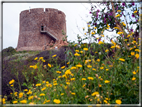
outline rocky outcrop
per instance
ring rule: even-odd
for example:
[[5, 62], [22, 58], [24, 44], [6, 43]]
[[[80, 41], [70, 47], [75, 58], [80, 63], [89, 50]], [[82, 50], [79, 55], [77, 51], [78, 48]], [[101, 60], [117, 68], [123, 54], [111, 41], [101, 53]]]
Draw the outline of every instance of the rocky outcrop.
[[67, 41], [59, 40], [58, 40], [54, 43], [53, 39], [50, 43], [48, 43], [42, 47], [42, 50], [47, 50], [54, 49], [58, 49], [62, 47], [63, 46], [67, 46], [68, 45]]

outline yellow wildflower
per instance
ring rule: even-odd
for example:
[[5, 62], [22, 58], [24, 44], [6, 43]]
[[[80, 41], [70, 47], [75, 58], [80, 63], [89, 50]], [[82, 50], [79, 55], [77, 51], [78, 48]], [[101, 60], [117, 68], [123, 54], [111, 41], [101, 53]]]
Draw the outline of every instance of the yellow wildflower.
[[[127, 39], [124, 39], [124, 41], [127, 41]], [[129, 46], [128, 43], [127, 45]]]
[[121, 10], [117, 10], [117, 12], [121, 12]]
[[134, 11], [134, 13], [137, 13], [137, 11]]
[[87, 26], [90, 27], [90, 25]]
[[104, 37], [104, 35], [100, 35], [103, 37]]
[[134, 76], [132, 79], [133, 81], [137, 79], [135, 78]]
[[118, 27], [114, 27], [114, 29], [120, 29]]
[[52, 68], [51, 67], [51, 64], [48, 63], [48, 67]]
[[37, 57], [33, 60], [37, 60], [39, 58]]
[[99, 46], [100, 44], [104, 44], [104, 42], [100, 41], [98, 42]]
[[2, 100], [3, 104], [6, 104], [5, 99], [4, 97]]
[[66, 66], [62, 66], [61, 69], [64, 69], [65, 67]]
[[130, 50], [134, 49], [132, 48], [128, 49]]
[[46, 84], [50, 83], [48, 82], [50, 81], [46, 81]]
[[121, 104], [122, 103], [121, 100], [117, 100], [115, 101], [117, 104]]
[[83, 51], [80, 51], [80, 53], [83, 53]]
[[42, 57], [38, 58], [42, 60], [44, 58]]
[[110, 27], [108, 23], [107, 25], [108, 29]]
[[132, 57], [135, 53], [136, 52], [131, 52]]
[[37, 69], [37, 65], [34, 65], [33, 68], [36, 69]]
[[32, 94], [32, 91], [30, 90], [26, 93], [28, 94]]
[[79, 50], [75, 50], [75, 52], [79, 52]]
[[127, 37], [130, 37], [130, 35], [127, 35]]
[[116, 48], [120, 49], [120, 46], [118, 45], [116, 45]]
[[67, 85], [71, 84], [69, 83], [71, 82], [66, 82]]
[[97, 27], [94, 27], [94, 29], [97, 29]]
[[104, 67], [100, 67], [100, 69], [104, 69]]
[[61, 101], [58, 99], [54, 99], [53, 102], [57, 104], [59, 104]]
[[125, 26], [127, 25], [123, 22], [122, 21], [123, 26]]
[[109, 83], [111, 81], [105, 80], [105, 83]]
[[88, 51], [88, 48], [83, 48], [83, 50]]
[[134, 70], [133, 72], [134, 76], [136, 73]]
[[114, 17], [120, 17], [120, 14], [118, 14]]
[[45, 94], [43, 93], [41, 93], [40, 96], [45, 96]]
[[58, 78], [61, 78], [63, 76], [58, 76]]
[[71, 70], [76, 69], [76, 68], [77, 67], [73, 66], [72, 65]]
[[80, 56], [80, 54], [76, 53], [75, 52], [74, 56]]
[[69, 74], [70, 76], [71, 72], [70, 70], [66, 70], [65, 73], [67, 76]]
[[123, 32], [119, 32], [116, 34], [123, 34]]
[[64, 93], [61, 93], [61, 95], [64, 95]]
[[134, 56], [138, 59], [139, 58], [139, 54], [137, 54]]
[[87, 65], [88, 68], [92, 68], [92, 66], [91, 65]]
[[48, 102], [50, 102], [50, 100], [45, 101]]
[[15, 92], [14, 95], [17, 96], [17, 92]]
[[95, 32], [91, 32], [92, 35], [96, 33]]
[[29, 96], [28, 98], [29, 100], [33, 99], [34, 96]]
[[121, 58], [118, 59], [121, 61], [125, 61], [125, 59]]
[[97, 59], [98, 62], [100, 62], [100, 59]]
[[47, 87], [52, 87], [52, 84], [46, 84]]
[[15, 81], [13, 78], [9, 83], [9, 84], [13, 84]]
[[96, 69], [94, 68], [91, 69], [96, 71]]
[[110, 98], [105, 98], [105, 100], [110, 100]]
[[140, 50], [139, 49], [135, 49], [135, 51], [139, 52]]
[[43, 91], [47, 88], [45, 87], [41, 89]]
[[92, 96], [99, 95], [99, 92], [95, 92], [91, 94]]
[[91, 62], [91, 60], [85, 60], [85, 65], [87, 62]]
[[19, 98], [23, 97], [23, 93], [21, 91], [19, 94]]
[[108, 52], [110, 50], [106, 49], [105, 52]]
[[104, 100], [105, 103], [108, 103], [107, 100]]
[[35, 85], [37, 86], [41, 86], [41, 84], [39, 83], [37, 84]]
[[87, 85], [85, 84], [81, 87], [85, 87]]
[[19, 102], [23, 104], [27, 103], [27, 100], [22, 100]]
[[76, 67], [83, 67], [81, 66], [83, 65], [80, 64], [76, 65]]
[[71, 78], [71, 81], [75, 80], [75, 78]]
[[24, 89], [24, 91], [28, 91], [28, 89]]
[[91, 77], [88, 77], [89, 80], [93, 80], [95, 78]]
[[75, 95], [75, 93], [70, 93], [73, 95]]
[[57, 56], [55, 55], [52, 56], [53, 58]]
[[82, 78], [82, 80], [86, 80], [86, 78]]
[[13, 105], [14, 104], [18, 103], [18, 101], [13, 101]]
[[55, 72], [60, 74], [61, 72], [62, 71], [57, 71]]

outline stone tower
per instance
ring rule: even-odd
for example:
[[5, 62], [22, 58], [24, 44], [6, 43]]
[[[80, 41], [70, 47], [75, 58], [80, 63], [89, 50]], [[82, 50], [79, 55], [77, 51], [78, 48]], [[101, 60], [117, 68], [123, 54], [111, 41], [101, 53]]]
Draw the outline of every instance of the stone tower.
[[27, 10], [21, 12], [20, 15], [20, 25], [19, 36], [17, 48], [17, 51], [30, 50], [42, 50], [42, 47], [48, 43], [49, 43], [53, 40], [55, 42], [58, 40], [62, 40], [67, 35], [63, 35], [62, 31], [63, 32], [66, 33], [66, 22], [65, 17], [66, 17], [64, 13], [56, 9], [48, 8], [37, 8], [33, 9]]

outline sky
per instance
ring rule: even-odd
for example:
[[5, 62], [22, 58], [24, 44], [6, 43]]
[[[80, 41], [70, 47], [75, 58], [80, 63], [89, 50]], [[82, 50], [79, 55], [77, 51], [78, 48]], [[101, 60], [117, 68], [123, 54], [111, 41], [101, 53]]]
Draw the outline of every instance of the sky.
[[[91, 14], [89, 13], [91, 8], [91, 4], [89, 2], [87, 3], [36, 3], [32, 2], [34, 3], [3, 3], [3, 12], [2, 17], [3, 27], [2, 25], [3, 34], [2, 38], [3, 44], [3, 49], [7, 48], [11, 46], [14, 48], [18, 47], [17, 46], [19, 34], [19, 24], [20, 20], [19, 19], [21, 11], [27, 10], [35, 8], [54, 8], [59, 10], [65, 13], [66, 17], [66, 22], [67, 36], [68, 36], [67, 40], [69, 41], [73, 41], [77, 42], [77, 34], [79, 34], [82, 38], [84, 34], [83, 29], [84, 26], [86, 30], [87, 28], [87, 22], [90, 21], [91, 21]], [[113, 32], [104, 32], [107, 34], [111, 37], [116, 33]], [[87, 42], [86, 40], [85, 42]]]
[[66, 24], [67, 34], [68, 38], [67, 39], [71, 41], [76, 41], [77, 39], [77, 34], [79, 34], [83, 33], [82, 27], [87, 27], [87, 21], [89, 21], [91, 20], [89, 12], [90, 8], [90, 4], [88, 3], [3, 3], [3, 49], [7, 48], [7, 47], [11, 46], [15, 48], [17, 47], [18, 40], [19, 34], [19, 20], [20, 12], [24, 10], [28, 10], [29, 8], [33, 9], [34, 8], [54, 8], [60, 10], [65, 13], [66, 17]]

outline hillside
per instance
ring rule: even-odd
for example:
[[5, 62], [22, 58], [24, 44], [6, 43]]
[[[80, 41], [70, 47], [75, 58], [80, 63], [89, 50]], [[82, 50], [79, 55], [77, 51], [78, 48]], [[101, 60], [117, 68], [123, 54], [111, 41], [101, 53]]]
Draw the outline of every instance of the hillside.
[[[59, 56], [57, 63], [61, 66], [65, 65], [65, 56], [64, 51], [65, 53], [65, 47], [60, 48], [60, 50], [41, 51], [26, 51], [16, 52], [16, 50], [14, 48], [10, 47], [5, 49], [1, 52], [3, 53], [2, 56], [3, 59], [2, 60], [3, 64], [2, 62], [2, 70], [3, 68], [2, 77], [2, 94], [5, 95], [9, 95], [12, 90], [7, 86], [7, 85], [11, 79], [15, 79], [15, 81], [17, 81], [18, 83], [18, 81], [15, 74], [16, 73], [18, 72], [19, 73], [18, 77], [20, 81], [21, 85], [24, 81], [25, 83], [25, 79], [22, 73], [23, 72], [27, 71], [27, 72], [31, 72], [27, 70], [29, 70], [29, 66], [32, 64], [34, 64], [37, 62], [33, 59], [36, 57], [45, 57], [43, 58], [47, 61], [43, 64], [47, 65], [49, 61], [53, 61], [52, 60], [51, 56], [55, 54]], [[16, 87], [16, 91], [19, 91], [19, 88], [17, 83], [15, 86]], [[27, 87], [22, 87], [22, 89], [23, 89]]]
[[[84, 43], [79, 46], [77, 44], [73, 44], [68, 46], [64, 46], [57, 50], [37, 51], [27, 51], [17, 52], [11, 47], [3, 50], [2, 53], [3, 53], [2, 68], [3, 69], [2, 76], [2, 90], [3, 98], [7, 99], [7, 104], [11, 103], [15, 104], [15, 102], [19, 101], [19, 103], [27, 103], [27, 104], [31, 103], [31, 97], [34, 96], [36, 97], [33, 99], [34, 104], [46, 104], [50, 103], [51, 104], [55, 103], [57, 104], [61, 102], [63, 104], [94, 104], [95, 102], [102, 103], [106, 103], [105, 99], [109, 97], [109, 101], [112, 105], [118, 97], [122, 98], [122, 102], [125, 104], [134, 103], [138, 103], [138, 87], [139, 85], [137, 84], [139, 80], [138, 75], [139, 70], [138, 55], [138, 49], [134, 49], [136, 54], [135, 55], [128, 50], [124, 48], [120, 48], [120, 46], [113, 47], [114, 41], [113, 44], [109, 44], [103, 43], [99, 44], [95, 43], [89, 44]], [[94, 99], [93, 100], [94, 96], [98, 96], [99, 100]], [[134, 86], [137, 87], [132, 90], [130, 89]], [[33, 96], [29, 96], [30, 93]], [[46, 97], [45, 94], [49, 94]], [[19, 96], [17, 95], [19, 92]]]

